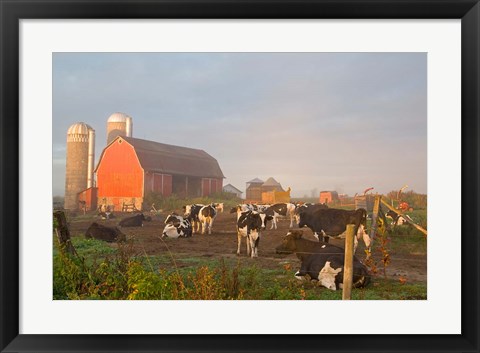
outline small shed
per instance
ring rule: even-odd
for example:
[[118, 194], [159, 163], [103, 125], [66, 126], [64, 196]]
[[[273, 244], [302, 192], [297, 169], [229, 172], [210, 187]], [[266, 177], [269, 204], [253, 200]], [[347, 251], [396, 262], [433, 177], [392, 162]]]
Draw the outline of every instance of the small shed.
[[246, 199], [252, 201], [261, 201], [262, 199], [262, 185], [264, 181], [258, 178], [254, 178], [246, 183]]
[[271, 191], [263, 192], [262, 195], [262, 203], [266, 204], [285, 203], [289, 203], [291, 199], [290, 194], [291, 190], [290, 186], [286, 191]]
[[319, 203], [326, 204], [334, 203], [339, 201], [339, 197], [337, 192], [335, 191], [322, 191], [320, 192]]
[[223, 192], [228, 193], [234, 194], [236, 197], [241, 198], [242, 198], [242, 194], [243, 192], [237, 188], [230, 184], [228, 184], [223, 187]]

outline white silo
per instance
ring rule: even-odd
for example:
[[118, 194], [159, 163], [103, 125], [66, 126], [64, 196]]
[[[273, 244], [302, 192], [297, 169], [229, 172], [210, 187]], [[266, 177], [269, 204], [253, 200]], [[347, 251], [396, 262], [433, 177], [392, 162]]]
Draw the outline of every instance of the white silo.
[[111, 114], [107, 121], [107, 145], [112, 141], [118, 136], [123, 136], [132, 137], [133, 122], [131, 117], [124, 113], [118, 112]]
[[78, 193], [94, 185], [93, 184], [94, 154], [94, 148], [95, 132], [90, 126], [82, 122], [73, 124], [68, 130], [67, 135], [66, 166], [65, 195], [65, 200], [64, 205], [65, 209], [78, 209]]

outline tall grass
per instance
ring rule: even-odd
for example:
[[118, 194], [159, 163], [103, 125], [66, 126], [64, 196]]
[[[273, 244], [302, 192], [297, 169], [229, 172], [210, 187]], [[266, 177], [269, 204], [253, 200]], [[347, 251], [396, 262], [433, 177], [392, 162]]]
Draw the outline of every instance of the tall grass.
[[[76, 241], [77, 255], [70, 255], [60, 250], [56, 241], [53, 268], [53, 299], [154, 300], [236, 300], [240, 299], [249, 300], [341, 300], [341, 291], [331, 291], [313, 284], [296, 280], [293, 275], [295, 269], [290, 265], [281, 265], [276, 269], [265, 269], [257, 265], [250, 259], [223, 259], [206, 263], [198, 263], [186, 268], [177, 268], [174, 263], [181, 262], [186, 263], [188, 259], [171, 259], [170, 267], [156, 265], [165, 261], [154, 261], [150, 258], [136, 256], [133, 252], [130, 244], [112, 247], [95, 241], [81, 239]], [[426, 285], [422, 283], [400, 283], [399, 281], [376, 278], [370, 286], [364, 289], [354, 289], [353, 299], [426, 299]]]

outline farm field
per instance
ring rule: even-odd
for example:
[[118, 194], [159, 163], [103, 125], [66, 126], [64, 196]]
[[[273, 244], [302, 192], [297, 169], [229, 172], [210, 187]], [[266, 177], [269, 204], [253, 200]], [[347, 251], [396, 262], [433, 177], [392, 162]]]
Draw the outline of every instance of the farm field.
[[[143, 227], [121, 228], [129, 240], [123, 245], [105, 243], [95, 240], [85, 240], [84, 233], [93, 220], [106, 225], [115, 226], [124, 215], [117, 213], [117, 218], [110, 220], [101, 220], [94, 215], [84, 215], [69, 218], [69, 226], [73, 244], [87, 265], [92, 264], [96, 266], [106, 259], [110, 263], [116, 262], [119, 256], [128, 257], [127, 263], [134, 261], [142, 267], [143, 271], [155, 275], [151, 280], [138, 280], [139, 284], [124, 284], [128, 293], [118, 293], [113, 298], [110, 291], [98, 291], [94, 299], [171, 299], [167, 295], [159, 294], [154, 285], [155, 281], [160, 281], [162, 277], [179, 276], [188, 280], [191, 286], [188, 297], [177, 297], [183, 299], [341, 299], [342, 290], [334, 291], [296, 280], [293, 275], [299, 268], [300, 262], [295, 255], [277, 255], [274, 248], [280, 244], [282, 236], [288, 232], [290, 220], [282, 219], [278, 222], [278, 229], [267, 229], [262, 232], [259, 248], [259, 257], [251, 259], [246, 254], [245, 238], [242, 240], [241, 255], [237, 256], [236, 214], [226, 212], [217, 214], [211, 235], [194, 234], [191, 238], [168, 239], [160, 237], [167, 213], [154, 214], [151, 222], [145, 222]], [[353, 299], [427, 299], [427, 239], [407, 226], [401, 226], [395, 234], [388, 234], [385, 247], [388, 252], [389, 264], [384, 268], [381, 261], [383, 254], [375, 249], [380, 242], [375, 242], [373, 253], [377, 271], [373, 274], [371, 283], [365, 289], [353, 289]], [[88, 295], [82, 296], [82, 290], [70, 291], [54, 289], [54, 299], [91, 299], [91, 289]], [[219, 286], [226, 285], [228, 289], [209, 288], [208, 278], [221, 278]], [[356, 254], [362, 261], [365, 257], [364, 245], [361, 241]], [[315, 240], [311, 230], [304, 228], [305, 239]], [[330, 243], [343, 247], [343, 240], [332, 239]], [[216, 295], [211, 295], [212, 291], [217, 291]], [[201, 281], [202, 288], [197, 287]], [[110, 287], [118, 284], [110, 283]], [[101, 287], [102, 283], [96, 285]]]

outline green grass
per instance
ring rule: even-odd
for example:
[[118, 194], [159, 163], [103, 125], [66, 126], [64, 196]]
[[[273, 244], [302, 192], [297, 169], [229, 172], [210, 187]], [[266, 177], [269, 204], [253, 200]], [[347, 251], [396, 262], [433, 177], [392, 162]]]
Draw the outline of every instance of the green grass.
[[[208, 257], [193, 257], [187, 254], [145, 256], [129, 254], [129, 244], [121, 245], [110, 245], [94, 239], [74, 238], [73, 242], [79, 257], [64, 255], [54, 246], [54, 299], [147, 299], [151, 300], [168, 299], [233, 299], [256, 300], [341, 300], [342, 290], [332, 291], [311, 282], [300, 282], [294, 276], [296, 266], [287, 261], [265, 268], [256, 263], [255, 259], [230, 257], [219, 260]], [[397, 280], [375, 277], [366, 288], [352, 290], [352, 300], [423, 300], [427, 298], [427, 283], [402, 283]], [[400, 248], [411, 244], [399, 236], [394, 238], [393, 243]], [[417, 247], [423, 246], [424, 238], [419, 238]]]

